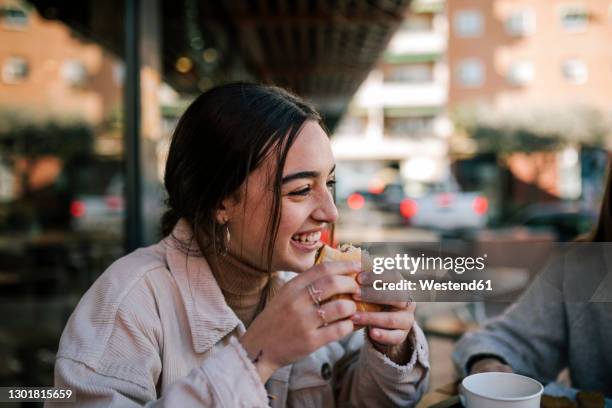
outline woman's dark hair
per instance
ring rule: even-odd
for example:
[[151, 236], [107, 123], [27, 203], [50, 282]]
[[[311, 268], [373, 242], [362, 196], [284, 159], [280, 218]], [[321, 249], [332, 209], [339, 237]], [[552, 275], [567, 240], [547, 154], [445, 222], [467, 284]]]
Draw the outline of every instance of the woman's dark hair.
[[258, 168], [267, 157], [273, 157], [277, 167], [272, 181], [273, 201], [267, 229], [268, 243], [261, 250], [267, 249], [267, 270], [271, 273], [273, 248], [277, 237], [281, 210], [280, 202], [282, 174], [288, 151], [306, 120], [316, 121], [325, 129], [316, 110], [298, 97], [280, 88], [248, 83], [232, 83], [213, 88], [202, 94], [189, 106], [180, 119], [172, 137], [165, 171], [164, 182], [167, 193], [167, 210], [162, 218], [161, 226], [164, 237], [170, 234], [181, 217], [191, 225], [199, 249], [217, 254], [222, 230], [216, 219], [216, 211], [224, 199], [230, 197], [239, 198], [239, 190], [251, 172]]
[[600, 214], [596, 225], [591, 232], [584, 237], [579, 239], [579, 241], [598, 242], [612, 242], [612, 161], [608, 166], [604, 195], [602, 200]]

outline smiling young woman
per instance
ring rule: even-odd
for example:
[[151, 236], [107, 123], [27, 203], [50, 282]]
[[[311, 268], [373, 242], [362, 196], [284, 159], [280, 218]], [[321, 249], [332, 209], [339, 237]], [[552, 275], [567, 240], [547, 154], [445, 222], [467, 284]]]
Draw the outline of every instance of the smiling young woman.
[[[276, 87], [241, 83], [219, 86], [199, 96], [182, 116], [173, 136], [165, 173], [168, 210], [162, 220], [163, 241], [136, 251], [113, 263], [83, 297], [69, 321], [62, 336], [56, 362], [56, 385], [75, 389], [80, 406], [275, 406], [312, 407], [329, 406], [413, 406], [426, 388], [429, 370], [427, 345], [422, 332], [414, 322], [414, 302], [390, 302], [383, 312], [357, 312], [354, 300], [330, 298], [343, 293], [359, 297], [360, 287], [351, 275], [360, 271], [359, 262], [332, 262], [313, 266], [322, 231], [339, 217], [332, 197], [335, 164], [328, 137], [317, 111], [296, 96]], [[373, 328], [366, 333], [354, 330], [356, 323]]]

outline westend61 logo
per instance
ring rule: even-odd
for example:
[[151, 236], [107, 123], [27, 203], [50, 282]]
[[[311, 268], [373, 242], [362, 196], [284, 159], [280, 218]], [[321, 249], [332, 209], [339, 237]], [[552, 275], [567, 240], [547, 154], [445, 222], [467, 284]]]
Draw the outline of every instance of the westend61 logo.
[[375, 257], [372, 259], [373, 273], [378, 274], [393, 270], [407, 272], [412, 276], [418, 271], [451, 271], [459, 275], [465, 272], [474, 270], [481, 271], [485, 268], [484, 262], [487, 256], [487, 253], [480, 257], [454, 257], [426, 256], [423, 254], [417, 257], [406, 254], [397, 254], [393, 257]]

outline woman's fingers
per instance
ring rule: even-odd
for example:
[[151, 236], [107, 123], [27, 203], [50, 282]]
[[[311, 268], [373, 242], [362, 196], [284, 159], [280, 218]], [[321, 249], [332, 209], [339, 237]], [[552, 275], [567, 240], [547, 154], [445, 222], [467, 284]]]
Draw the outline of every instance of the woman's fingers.
[[405, 341], [407, 337], [409, 332], [404, 330], [387, 330], [379, 328], [371, 328], [368, 332], [371, 339], [377, 343], [388, 345], [400, 345]]
[[339, 299], [337, 300], [329, 301], [319, 307], [314, 309], [312, 315], [315, 320], [315, 324], [318, 328], [335, 322], [339, 320], [345, 320], [354, 314], [357, 308], [354, 301], [343, 299]]
[[316, 290], [321, 291], [321, 299], [324, 301], [335, 295], [343, 294], [354, 295], [360, 292], [360, 288], [359, 286], [353, 277], [344, 275], [330, 275], [319, 278], [310, 284]]
[[470, 374], [480, 373], [487, 372], [507, 372], [512, 373], [513, 371], [509, 365], [505, 364], [499, 360], [494, 358], [485, 358], [475, 362], [471, 367]]
[[354, 329], [353, 323], [350, 320], [346, 319], [345, 320], [341, 320], [324, 327], [319, 328], [314, 334], [314, 341], [316, 341], [318, 345], [324, 345], [334, 341], [336, 341], [352, 333]]
[[367, 326], [371, 326], [379, 328], [388, 329], [410, 330], [412, 328], [414, 321], [414, 314], [407, 310], [400, 310], [402, 311], [386, 312], [359, 312], [352, 315], [351, 320], [356, 324]]

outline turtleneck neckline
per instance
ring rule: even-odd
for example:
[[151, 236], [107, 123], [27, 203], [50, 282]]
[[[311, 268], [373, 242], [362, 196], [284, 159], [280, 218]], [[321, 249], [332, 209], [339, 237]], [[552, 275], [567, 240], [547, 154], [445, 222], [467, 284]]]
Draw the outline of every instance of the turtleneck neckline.
[[267, 290], [269, 298], [274, 296], [280, 286], [281, 282], [277, 272], [270, 274], [265, 270], [256, 268], [234, 255], [230, 253], [222, 255], [221, 254], [207, 253], [206, 257], [209, 262], [214, 276], [225, 298], [226, 302], [247, 328], [254, 319], [262, 298]]

